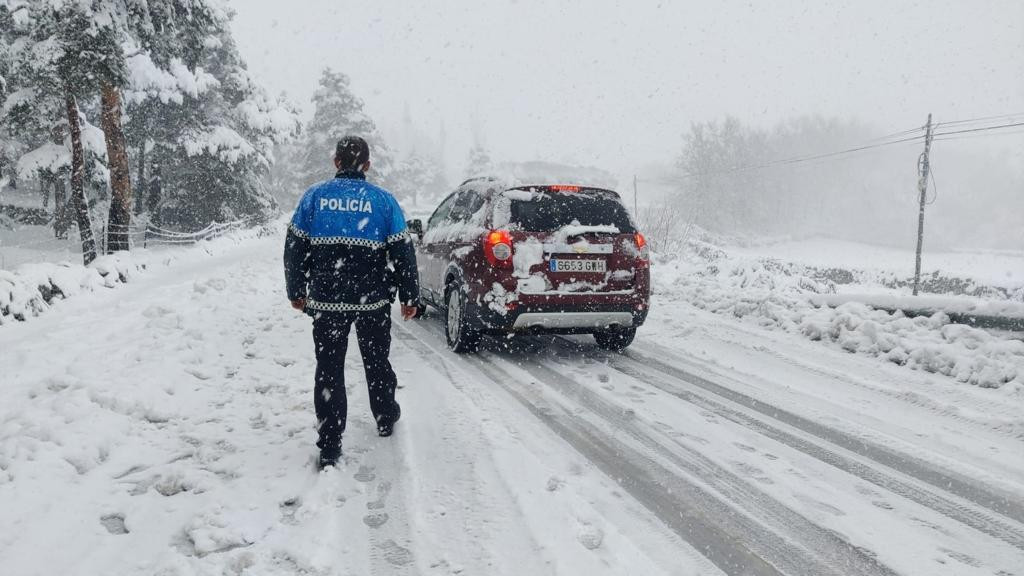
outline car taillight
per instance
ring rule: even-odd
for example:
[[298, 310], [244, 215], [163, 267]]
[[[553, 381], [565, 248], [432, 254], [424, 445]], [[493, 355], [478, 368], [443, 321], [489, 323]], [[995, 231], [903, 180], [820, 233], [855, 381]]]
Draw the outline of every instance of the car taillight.
[[649, 249], [646, 240], [640, 232], [636, 233], [634, 238], [638, 253], [638, 263], [642, 268], [649, 264]]
[[513, 254], [512, 241], [508, 232], [503, 230], [499, 230], [490, 232], [483, 237], [484, 251], [485, 255], [489, 263], [493, 266], [502, 268], [511, 267]]

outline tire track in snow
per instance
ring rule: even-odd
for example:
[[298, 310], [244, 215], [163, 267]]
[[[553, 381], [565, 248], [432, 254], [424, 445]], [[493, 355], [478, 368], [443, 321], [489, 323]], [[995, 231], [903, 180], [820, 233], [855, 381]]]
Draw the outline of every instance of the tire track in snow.
[[[624, 415], [620, 407], [608, 401], [590, 387], [565, 375], [559, 370], [543, 362], [520, 366], [545, 385], [568, 399], [585, 407], [609, 423], [618, 431], [625, 431], [646, 449], [658, 454], [713, 488], [735, 506], [774, 529], [786, 539], [797, 542], [824, 566], [837, 570], [842, 574], [894, 574], [892, 570], [875, 559], [872, 554], [857, 547], [840, 535], [813, 522], [755, 487], [746, 480], [708, 458], [699, 452], [660, 431], [638, 425], [631, 417]], [[831, 573], [815, 566], [813, 574]]]
[[[995, 487], [990, 487], [957, 473], [937, 467], [921, 458], [889, 448], [824, 425], [781, 408], [769, 404], [656, 358], [652, 355], [629, 350], [622, 355], [638, 363], [702, 388], [708, 391], [825, 440], [953, 494], [1024, 525], [1024, 501]], [[660, 355], [678, 359], [668, 351], [659, 350]], [[605, 353], [601, 358], [612, 358]], [[560, 340], [575, 346], [566, 339]]]
[[[675, 465], [690, 469], [677, 455], [634, 427], [608, 414], [608, 406], [593, 412], [616, 428], [629, 430], [633, 443], [622, 441], [586, 419], [550, 403], [515, 376], [485, 357], [465, 357], [486, 377], [501, 387], [559, 436], [620, 485], [665, 524], [728, 575], [763, 575], [894, 574], [892, 570], [828, 531], [816, 526], [775, 501], [768, 514], [776, 520], [803, 522], [804, 534], [813, 540], [807, 548], [770, 530], [759, 520], [737, 512], [733, 505], [697, 483], [690, 481], [672, 469]], [[443, 363], [435, 347], [402, 325], [396, 337], [431, 364]], [[822, 544], [829, 546], [824, 559], [808, 549]], [[712, 476], [701, 479], [716, 489], [722, 487], [721, 480]], [[737, 494], [741, 486], [731, 485], [723, 492]], [[437, 329], [424, 328], [432, 333], [431, 341], [439, 335]], [[549, 378], [565, 377], [546, 369]]]
[[[1024, 530], [1011, 521], [1024, 516], [1021, 504], [1007, 495], [998, 495], [987, 488], [937, 469], [919, 459], [873, 443], [776, 407], [651, 357], [630, 351], [623, 354], [609, 354], [583, 349], [576, 343], [558, 337], [556, 342], [563, 347], [605, 362], [608, 367], [654, 386], [660, 390], [773, 439], [823, 462], [933, 510], [956, 521], [1024, 550]], [[681, 386], [680, 383], [695, 386], [744, 407], [922, 482], [954, 497], [950, 498], [918, 486], [773, 425]], [[959, 498], [972, 504], [958, 502]]]
[[[884, 395], [897, 401], [920, 407], [949, 419], [974, 427], [979, 427], [1019, 441], [1024, 440], [1024, 421], [1008, 420], [1006, 412], [996, 401], [986, 403], [981, 410], [999, 409], [998, 422], [992, 422], [987, 419], [980, 422], [975, 418], [966, 417], [961, 413], [934, 402], [929, 398], [916, 393], [910, 396], [905, 393], [871, 385], [859, 377], [837, 369], [825, 367], [784, 353], [773, 347], [753, 345], [748, 341], [732, 336], [727, 330], [719, 331], [706, 333], [718, 341], [745, 350], [767, 355], [794, 368], [829, 379], [840, 380], [847, 385], [869, 391], [874, 394]], [[646, 342], [642, 345], [650, 348], [649, 352], [682, 360], [681, 357], [660, 345]], [[728, 327], [744, 335], [763, 338], [765, 334], [759, 334], [741, 325]], [[700, 364], [700, 361], [688, 360], [690, 364]], [[638, 344], [634, 344], [629, 350], [636, 351]], [[775, 342], [781, 334], [773, 334]], [[811, 340], [801, 344], [815, 344]], [[737, 375], [748, 376], [739, 371]], [[716, 330], [723, 327], [715, 325]]]

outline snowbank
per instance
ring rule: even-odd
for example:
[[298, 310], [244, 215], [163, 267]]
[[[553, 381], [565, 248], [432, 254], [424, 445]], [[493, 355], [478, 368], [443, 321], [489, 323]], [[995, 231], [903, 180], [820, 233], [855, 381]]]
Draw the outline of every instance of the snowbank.
[[840, 294], [824, 295], [812, 299], [819, 305], [838, 306], [849, 302], [859, 302], [875, 308], [894, 310], [941, 310], [945, 312], [966, 315], [1000, 317], [1018, 319], [1024, 319], [1024, 302], [986, 300], [977, 298], [957, 296], [945, 296], [923, 295], [915, 296], [895, 294], [871, 294], [844, 293]]
[[[654, 292], [673, 299], [684, 300], [701, 309], [742, 319], [768, 329], [782, 330], [835, 345], [848, 352], [873, 356], [910, 368], [949, 376], [961, 382], [989, 388], [1008, 386], [1019, 391], [1024, 384], [1024, 342], [1001, 337], [980, 329], [952, 323], [945, 313], [909, 318], [900, 311], [877, 310], [862, 302], [836, 295], [836, 283], [814, 276], [812, 271], [800, 265], [737, 255], [701, 242], [691, 242], [689, 250], [676, 258], [656, 260], [652, 268]], [[1017, 303], [995, 303], [985, 306], [974, 300], [972, 309], [1018, 310]], [[965, 299], [959, 299], [961, 307], [970, 308]], [[947, 303], [948, 298], [934, 298], [936, 302]], [[890, 296], [893, 304], [901, 299], [896, 296]]]
[[[137, 249], [132, 251], [100, 256], [89, 266], [67, 262], [56, 263], [48, 262], [24, 264], [12, 271], [0, 270], [0, 325], [17, 321], [26, 321], [51, 309], [58, 301], [82, 294], [115, 287], [129, 281], [158, 260], [169, 265], [175, 258], [167, 259], [167, 250], [155, 250]], [[189, 248], [193, 250], [201, 248], [205, 251], [216, 250], [218, 246], [233, 246], [243, 239], [268, 234], [283, 233], [284, 220], [262, 227], [238, 231], [213, 239], [205, 240]]]
[[14, 321], [23, 321], [40, 314], [49, 309], [54, 301], [71, 297], [84, 292], [91, 292], [103, 288], [111, 288], [126, 281], [144, 267], [126, 253], [101, 256], [89, 266], [75, 265], [68, 263], [37, 263], [24, 265], [13, 272], [0, 270], [0, 325]]

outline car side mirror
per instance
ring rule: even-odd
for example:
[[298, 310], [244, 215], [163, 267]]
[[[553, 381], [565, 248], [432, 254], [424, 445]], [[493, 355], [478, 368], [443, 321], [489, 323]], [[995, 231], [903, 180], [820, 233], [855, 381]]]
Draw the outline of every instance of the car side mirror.
[[416, 235], [421, 240], [424, 232], [422, 221], [419, 219], [413, 219], [406, 222], [408, 228], [411, 233]]

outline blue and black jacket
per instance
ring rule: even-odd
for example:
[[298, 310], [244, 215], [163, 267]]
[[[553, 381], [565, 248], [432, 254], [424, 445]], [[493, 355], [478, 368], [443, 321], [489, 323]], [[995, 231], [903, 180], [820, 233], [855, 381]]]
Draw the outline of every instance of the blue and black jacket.
[[342, 171], [334, 179], [315, 185], [304, 194], [290, 223], [285, 243], [284, 262], [288, 298], [292, 301], [305, 298], [307, 312], [355, 312], [376, 310], [390, 305], [392, 286], [396, 285], [400, 301], [407, 305], [419, 305], [418, 277], [415, 252], [402, 210], [393, 196], [385, 190], [365, 181], [365, 176], [359, 171]]

